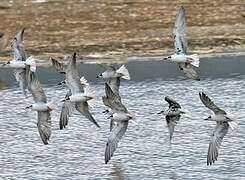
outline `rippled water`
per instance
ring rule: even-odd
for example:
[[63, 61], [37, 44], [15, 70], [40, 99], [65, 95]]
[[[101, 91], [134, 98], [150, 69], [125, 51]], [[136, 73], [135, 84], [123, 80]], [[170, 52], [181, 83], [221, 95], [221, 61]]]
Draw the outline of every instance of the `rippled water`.
[[[127, 131], [109, 164], [104, 164], [104, 151], [109, 131], [109, 123], [102, 111], [105, 109], [101, 102], [92, 112], [97, 122], [101, 125], [101, 129], [97, 129], [94, 125], [77, 112], [70, 118], [69, 125], [65, 130], [59, 130], [59, 114], [52, 113], [52, 135], [49, 145], [43, 145], [39, 136], [36, 126], [37, 117], [36, 112], [29, 112], [24, 108], [34, 101], [30, 95], [25, 99], [22, 95], [12, 75], [12, 69], [0, 69], [0, 77], [8, 84], [9, 88], [1, 91], [0, 114], [0, 178], [23, 179], [123, 179], [127, 180], [156, 179], [236, 179], [245, 178], [245, 152], [244, 135], [245, 125], [244, 121], [245, 113], [245, 64], [244, 57], [228, 57], [230, 58], [203, 59], [199, 71], [202, 80], [198, 82], [187, 79], [179, 72], [175, 64], [164, 62], [131, 62], [127, 64], [132, 77], [131, 81], [122, 80], [120, 91], [123, 102], [129, 109], [136, 113], [140, 121], [138, 125], [130, 123]], [[224, 110], [234, 112], [239, 122], [239, 127], [233, 131], [229, 131], [222, 144], [217, 162], [209, 168], [206, 164], [206, 157], [209, 141], [209, 137], [215, 126], [215, 122], [209, 122], [202, 120], [212, 113], [199, 100], [198, 93], [201, 89], [205, 91], [218, 106]], [[167, 94], [178, 101], [182, 107], [192, 113], [181, 117], [181, 121], [176, 127], [172, 144], [169, 144], [168, 132], [164, 118], [156, 114], [163, 108], [167, 108], [167, 103], [162, 100]], [[63, 77], [55, 72], [54, 68], [38, 68], [38, 76], [49, 99], [53, 98], [57, 100], [64, 96], [66, 91], [56, 85]], [[80, 65], [80, 73], [88, 79], [100, 98], [104, 93], [104, 81], [95, 79], [96, 74], [100, 73], [103, 69], [95, 65]]]

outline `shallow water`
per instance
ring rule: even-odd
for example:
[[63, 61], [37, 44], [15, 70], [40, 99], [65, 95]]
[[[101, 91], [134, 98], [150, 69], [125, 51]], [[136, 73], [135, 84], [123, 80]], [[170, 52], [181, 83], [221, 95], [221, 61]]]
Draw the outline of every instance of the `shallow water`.
[[[0, 78], [8, 85], [7, 89], [0, 91], [1, 100], [0, 105], [0, 177], [12, 179], [120, 179], [126, 180], [157, 179], [236, 179], [245, 178], [245, 150], [244, 137], [245, 97], [244, 91], [245, 85], [245, 62], [244, 57], [221, 57], [212, 59], [202, 59], [198, 71], [201, 78], [200, 82], [188, 79], [179, 72], [177, 66], [173, 63], [157, 61], [151, 62], [129, 62], [127, 66], [132, 77], [132, 81], [122, 80], [120, 91], [123, 102], [127, 108], [135, 112], [139, 120], [139, 124], [130, 123], [127, 131], [109, 164], [104, 164], [104, 151], [109, 131], [109, 123], [105, 116], [102, 112], [105, 108], [100, 101], [97, 107], [91, 110], [95, 118], [102, 128], [98, 129], [76, 111], [70, 119], [68, 127], [64, 130], [59, 130], [59, 113], [52, 113], [52, 135], [48, 146], [43, 145], [37, 131], [36, 125], [37, 117], [36, 112], [25, 111], [25, 107], [34, 102], [29, 93], [28, 98], [24, 98], [14, 79], [11, 69], [0, 69]], [[215, 126], [215, 122], [209, 122], [202, 120], [212, 113], [199, 100], [198, 93], [201, 89], [208, 94], [219, 107], [227, 111], [234, 112], [239, 122], [239, 127], [233, 131], [229, 131], [225, 137], [220, 149], [218, 161], [211, 167], [206, 166], [206, 157], [209, 141], [209, 137]], [[168, 132], [164, 118], [156, 113], [169, 105], [162, 100], [167, 94], [179, 102], [182, 107], [192, 113], [181, 117], [180, 123], [176, 126], [172, 144], [169, 144]], [[56, 85], [64, 78], [52, 68], [39, 67], [38, 76], [49, 99], [53, 98], [59, 101], [66, 93], [65, 89]], [[104, 92], [104, 81], [94, 77], [104, 70], [96, 65], [87, 65], [81, 64], [78, 71], [87, 78], [100, 99]]]

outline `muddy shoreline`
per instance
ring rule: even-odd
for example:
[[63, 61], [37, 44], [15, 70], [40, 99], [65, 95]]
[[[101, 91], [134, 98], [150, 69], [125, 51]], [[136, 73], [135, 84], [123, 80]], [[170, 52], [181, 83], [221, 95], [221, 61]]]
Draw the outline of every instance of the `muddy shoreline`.
[[158, 55], [169, 54], [173, 52], [172, 31], [176, 15], [179, 7], [182, 5], [186, 8], [186, 14], [188, 49], [189, 52], [205, 53], [245, 50], [245, 2], [241, 0], [220, 0], [215, 2], [208, 0], [197, 0], [194, 5], [192, 0], [178, 1], [179, 2], [167, 0], [165, 1], [156, 0], [152, 1], [148, 0], [130, 1], [132, 0], [122, 1], [118, 0], [114, 1], [84, 1], [74, 0], [62, 1], [52, 0], [42, 3], [36, 3], [32, 1], [20, 0], [14, 0], [12, 4], [6, 0], [2, 0], [0, 6], [0, 15], [1, 19], [0, 24], [0, 31], [6, 35], [7, 44], [0, 53], [0, 60], [12, 59], [13, 56], [10, 47], [10, 42], [19, 29], [25, 27], [24, 44], [27, 56], [33, 55], [38, 58], [47, 59], [51, 56], [58, 57], [64, 57], [68, 56], [75, 51], [81, 56], [86, 58], [93, 57], [106, 57], [123, 56], [131, 54], [138, 55]]

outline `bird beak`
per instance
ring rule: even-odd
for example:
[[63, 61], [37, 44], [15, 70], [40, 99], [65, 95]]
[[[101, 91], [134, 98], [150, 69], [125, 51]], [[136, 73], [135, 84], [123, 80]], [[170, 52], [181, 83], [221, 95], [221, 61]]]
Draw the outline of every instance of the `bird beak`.
[[31, 105], [26, 107], [25, 108], [25, 109], [29, 109], [33, 106]]
[[158, 114], [162, 114], [164, 111], [163, 110], [157, 113]]
[[64, 99], [59, 102], [65, 102], [65, 99]]
[[186, 112], [182, 110], [179, 112], [182, 114], [186, 114]]
[[210, 118], [206, 118], [203, 120], [208, 120]]
[[168, 60], [168, 58], [166, 57], [164, 58], [162, 59], [164, 60]]
[[108, 109], [102, 112], [103, 113], [108, 113], [110, 111]]

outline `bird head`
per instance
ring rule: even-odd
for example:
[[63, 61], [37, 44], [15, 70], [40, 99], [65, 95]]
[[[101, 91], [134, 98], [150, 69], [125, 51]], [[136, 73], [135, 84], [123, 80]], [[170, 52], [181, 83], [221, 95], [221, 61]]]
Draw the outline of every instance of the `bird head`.
[[208, 118], [204, 119], [205, 120], [212, 120], [210, 115]]

